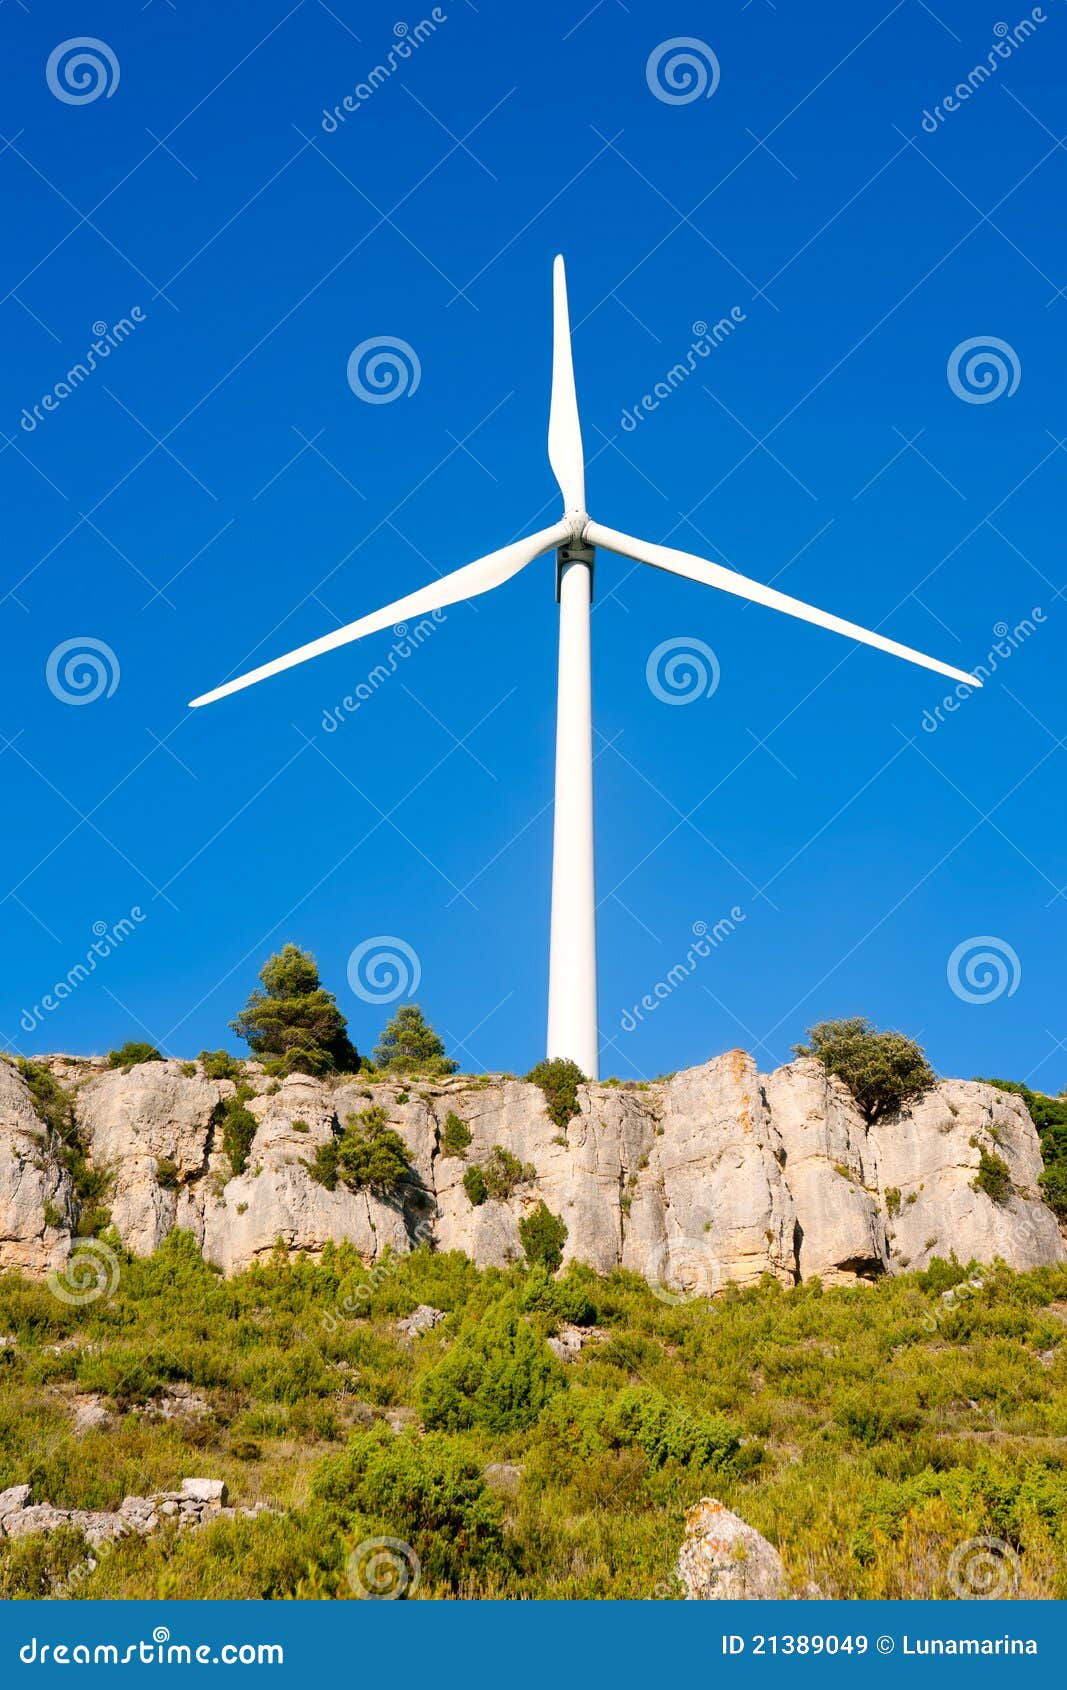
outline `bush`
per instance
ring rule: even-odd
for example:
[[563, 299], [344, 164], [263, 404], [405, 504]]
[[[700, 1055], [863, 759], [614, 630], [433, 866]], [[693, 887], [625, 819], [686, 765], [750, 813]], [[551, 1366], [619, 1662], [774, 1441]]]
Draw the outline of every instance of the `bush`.
[[469, 1125], [450, 1109], [440, 1134], [440, 1150], [443, 1155], [453, 1157], [464, 1156], [472, 1140], [472, 1133]]
[[446, 1586], [455, 1591], [472, 1572], [507, 1569], [500, 1501], [487, 1492], [477, 1456], [442, 1434], [394, 1437], [380, 1428], [355, 1434], [342, 1454], [329, 1458], [318, 1470], [311, 1488], [312, 1515], [323, 1524], [325, 1541], [342, 1534], [352, 1544], [380, 1535], [400, 1540], [412, 1548], [421, 1566], [423, 1582], [433, 1587]]
[[374, 1053], [375, 1066], [381, 1073], [422, 1074], [441, 1077], [454, 1073], [459, 1064], [448, 1058], [442, 1041], [427, 1022], [418, 1006], [413, 1004], [401, 1006], [382, 1034]]
[[198, 1059], [206, 1078], [215, 1080], [226, 1079], [240, 1080], [244, 1070], [244, 1064], [222, 1048], [215, 1051], [201, 1051]]
[[257, 1119], [244, 1105], [253, 1094], [252, 1088], [246, 1085], [239, 1085], [234, 1096], [222, 1101], [216, 1108], [216, 1121], [221, 1127], [223, 1148], [230, 1161], [232, 1173], [236, 1176], [243, 1172], [247, 1162], [248, 1154], [258, 1126]]
[[866, 1017], [820, 1023], [809, 1029], [810, 1044], [793, 1046], [796, 1055], [817, 1058], [829, 1072], [843, 1079], [870, 1125], [899, 1109], [904, 1102], [922, 1095], [936, 1084], [936, 1078], [919, 1044], [900, 1033], [874, 1029]]
[[368, 1188], [384, 1196], [394, 1193], [413, 1176], [406, 1146], [401, 1136], [389, 1126], [385, 1109], [375, 1106], [347, 1118], [342, 1132], [317, 1149], [314, 1163], [305, 1164], [312, 1178], [332, 1191], [340, 1181], [352, 1189]]
[[694, 1412], [650, 1386], [633, 1386], [625, 1389], [616, 1397], [604, 1419], [603, 1430], [610, 1443], [640, 1446], [652, 1467], [661, 1467], [669, 1460], [698, 1467], [727, 1468], [734, 1460], [740, 1448], [740, 1430], [721, 1415]]
[[81, 1209], [76, 1230], [80, 1237], [91, 1236], [109, 1223], [110, 1215], [98, 1202], [108, 1191], [113, 1177], [105, 1167], [95, 1168], [89, 1164], [86, 1149], [77, 1130], [72, 1099], [44, 1064], [19, 1058], [16, 1065], [26, 1083], [36, 1112], [45, 1123], [57, 1142], [58, 1160], [69, 1176]]
[[982, 1149], [980, 1155], [978, 1172], [972, 1184], [973, 1190], [982, 1192], [997, 1204], [1005, 1204], [1012, 1194], [1013, 1188], [1010, 1171], [1007, 1164], [1000, 1156]]
[[586, 1077], [576, 1063], [568, 1059], [555, 1058], [543, 1060], [526, 1075], [526, 1079], [541, 1088], [545, 1097], [548, 1116], [561, 1131], [565, 1131], [570, 1120], [580, 1113], [577, 1095], [577, 1085], [586, 1081]]
[[568, 1235], [568, 1228], [561, 1218], [553, 1214], [542, 1200], [531, 1214], [522, 1217], [518, 1224], [518, 1231], [528, 1264], [532, 1267], [539, 1264], [553, 1273], [560, 1267], [562, 1260], [562, 1251]]
[[536, 1264], [528, 1274], [520, 1298], [520, 1307], [525, 1312], [544, 1314], [574, 1325], [591, 1325], [596, 1319], [596, 1307], [589, 1290], [597, 1281], [591, 1269], [572, 1262], [566, 1275], [560, 1279], [554, 1279], [545, 1264]]
[[1054, 1097], [1034, 1091], [1023, 1083], [993, 1078], [982, 1082], [1022, 1097], [1038, 1132], [1045, 1170], [1039, 1179], [1043, 1199], [1060, 1221], [1067, 1221], [1067, 1096]]
[[264, 990], [254, 989], [243, 1012], [230, 1025], [262, 1060], [267, 1071], [277, 1075], [299, 1072], [317, 1075], [338, 1071], [356, 1072], [361, 1061], [348, 1036], [346, 1022], [332, 994], [322, 987], [314, 957], [289, 943], [266, 962], [259, 976]]
[[522, 1315], [515, 1297], [505, 1297], [486, 1311], [479, 1320], [467, 1325], [448, 1353], [419, 1380], [418, 1403], [427, 1427], [455, 1431], [478, 1426], [495, 1433], [529, 1427], [536, 1421], [545, 1405], [566, 1385], [562, 1369], [540, 1335]]
[[54, 1134], [67, 1143], [74, 1135], [74, 1112], [71, 1098], [45, 1064], [19, 1057], [16, 1064], [18, 1071], [26, 1083], [36, 1112]]
[[109, 1069], [121, 1069], [127, 1073], [135, 1065], [164, 1060], [162, 1054], [152, 1045], [145, 1042], [129, 1041], [119, 1048], [109, 1052], [107, 1061]]
[[156, 1158], [156, 1168], [155, 1177], [157, 1186], [166, 1190], [174, 1190], [178, 1188], [180, 1177], [180, 1171], [176, 1163], [170, 1158], [164, 1156]]
[[487, 1200], [488, 1190], [484, 1173], [479, 1165], [474, 1164], [467, 1168], [463, 1176], [463, 1183], [464, 1189], [472, 1206], [481, 1206]]

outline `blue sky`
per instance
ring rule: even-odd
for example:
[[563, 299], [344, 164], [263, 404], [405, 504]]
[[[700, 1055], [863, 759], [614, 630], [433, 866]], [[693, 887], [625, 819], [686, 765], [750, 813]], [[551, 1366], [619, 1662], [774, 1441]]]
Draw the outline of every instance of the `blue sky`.
[[[551, 256], [567, 254], [590, 510], [600, 521], [701, 553], [968, 669], [986, 661], [1001, 628], [1025, 628], [982, 693], [936, 720], [949, 686], [934, 675], [711, 591], [601, 555], [593, 623], [603, 1072], [649, 1077], [742, 1044], [773, 1065], [815, 1019], [860, 1012], [918, 1035], [943, 1073], [1007, 1073], [1057, 1091], [1067, 1078], [1062, 986], [1067, 877], [1064, 789], [1064, 390], [1067, 156], [1056, 135], [1067, 43], [1062, 0], [948, 111], [942, 102], [1019, 19], [957, 0], [822, 4], [732, 0], [721, 8], [454, 0], [342, 123], [322, 123], [431, 9], [154, 0], [147, 6], [5, 6], [4, 239], [3, 604], [0, 1040], [10, 1049], [96, 1051], [142, 1036], [179, 1055], [221, 1045], [267, 954], [288, 938], [312, 949], [366, 1050], [391, 1011], [348, 984], [349, 956], [368, 940], [402, 940], [421, 1003], [466, 1067], [524, 1070], [544, 1052], [556, 631], [551, 558], [490, 597], [456, 608], [330, 733], [323, 717], [390, 655], [388, 632], [200, 713], [187, 698], [555, 518], [558, 499], [546, 458]], [[420, 377], [390, 403], [364, 402], [346, 379], [352, 349], [388, 336], [408, 343]], [[716, 653], [719, 685], [678, 707], [647, 684], [648, 657], [667, 640]], [[620, 421], [690, 350], [696, 330], [736, 309], [734, 331], [634, 429]], [[709, 96], [667, 101], [654, 69], [682, 36], [702, 42]], [[87, 34], [110, 49], [88, 84], [45, 75], [54, 48]], [[68, 396], [55, 390], [100, 332], [126, 318], [133, 326]], [[124, 918], [131, 929], [51, 1011], [42, 1000]], [[992, 337], [1002, 371], [968, 394], [959, 347]], [[107, 674], [78, 695], [60, 646], [89, 639]], [[698, 922], [712, 928], [734, 909], [733, 931], [679, 978]], [[998, 959], [976, 982], [960, 971], [983, 949]]]

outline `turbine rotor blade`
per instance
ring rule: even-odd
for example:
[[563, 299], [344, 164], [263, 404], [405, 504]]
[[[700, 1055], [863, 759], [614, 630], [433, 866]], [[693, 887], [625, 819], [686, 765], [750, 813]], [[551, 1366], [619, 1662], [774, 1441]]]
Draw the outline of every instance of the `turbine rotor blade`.
[[585, 512], [584, 455], [578, 411], [573, 367], [565, 269], [562, 256], [556, 255], [553, 269], [553, 362], [548, 444], [549, 460], [568, 511]]
[[983, 684], [979, 678], [852, 622], [823, 611], [727, 568], [676, 549], [640, 540], [590, 521], [583, 532], [586, 542], [776, 610], [845, 636], [976, 688]]
[[193, 708], [209, 704], [278, 673], [403, 620], [485, 593], [504, 583], [542, 553], [562, 543], [570, 534], [568, 524], [561, 522], [485, 556], [372, 613], [250, 671], [190, 701]]

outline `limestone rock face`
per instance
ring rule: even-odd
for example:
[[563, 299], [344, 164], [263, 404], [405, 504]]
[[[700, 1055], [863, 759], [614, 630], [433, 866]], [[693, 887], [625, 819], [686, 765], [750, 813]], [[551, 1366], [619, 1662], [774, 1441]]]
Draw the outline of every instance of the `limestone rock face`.
[[[91, 1166], [109, 1173], [106, 1203], [127, 1250], [148, 1255], [176, 1227], [191, 1232], [207, 1258], [229, 1274], [269, 1256], [277, 1245], [318, 1254], [328, 1242], [350, 1242], [368, 1266], [432, 1238], [440, 1250], [462, 1250], [483, 1266], [522, 1258], [519, 1222], [542, 1202], [567, 1225], [564, 1255], [605, 1272], [619, 1265], [641, 1272], [667, 1300], [712, 1293], [728, 1282], [751, 1284], [768, 1272], [786, 1286], [818, 1274], [827, 1283], [850, 1283], [925, 1265], [933, 1254], [1026, 1267], [1067, 1259], [1061, 1228], [1039, 1199], [1039, 1139], [1021, 1099], [977, 1082], [946, 1081], [911, 1108], [869, 1130], [845, 1087], [808, 1058], [761, 1076], [750, 1056], [737, 1050], [650, 1086], [582, 1085], [577, 1116], [562, 1128], [550, 1119], [539, 1087], [500, 1077], [328, 1082], [299, 1075], [273, 1083], [254, 1062], [244, 1072], [256, 1129], [242, 1173], [234, 1175], [219, 1126], [219, 1107], [236, 1088], [175, 1061], [143, 1064], [126, 1073], [101, 1068], [99, 1059], [41, 1058], [72, 1097], [79, 1140]], [[26, 1083], [12, 1065], [0, 1061], [0, 1264], [43, 1275], [67, 1262], [80, 1207], [55, 1139], [37, 1116]], [[318, 1183], [312, 1176], [317, 1150], [342, 1130], [346, 1117], [379, 1108], [406, 1144], [413, 1175], [396, 1197]], [[520, 1172], [510, 1195], [472, 1205], [463, 1175], [499, 1147], [516, 1159]], [[1013, 1189], [1000, 1203], [974, 1187], [983, 1150], [1007, 1164]], [[449, 1113], [466, 1123], [471, 1141], [461, 1155], [444, 1153]]]
[[812, 1059], [802, 1059], [765, 1077], [764, 1096], [785, 1153], [782, 1173], [793, 1199], [796, 1216], [797, 1269], [801, 1280], [819, 1275], [826, 1284], [850, 1282], [859, 1277], [875, 1277], [888, 1269], [888, 1249], [884, 1218], [880, 1207], [877, 1151], [844, 1084]]
[[[890, 1205], [896, 1212], [887, 1221], [891, 1242], [891, 1266], [897, 1271], [924, 1267], [934, 1254], [947, 1257], [953, 1249], [961, 1263], [1001, 1259], [1020, 1270], [1064, 1259], [1064, 1245], [1054, 1215], [1041, 1203], [1038, 1179], [1043, 1167], [1036, 1133], [1022, 1098], [976, 1082], [948, 1080], [893, 1120], [872, 1129], [870, 1137], [877, 1149], [883, 1194], [894, 1192]], [[995, 1202], [974, 1187], [982, 1152], [999, 1157], [1008, 1166], [1014, 1193], [1004, 1202]]]
[[[233, 1092], [232, 1082], [216, 1082], [182, 1073], [179, 1061], [142, 1063], [126, 1073], [119, 1069], [104, 1071], [88, 1079], [76, 1092], [76, 1117], [95, 1166], [109, 1169], [112, 1181], [107, 1200], [114, 1223], [127, 1248], [136, 1255], [149, 1255], [177, 1224], [190, 1225], [187, 1212], [177, 1220], [182, 1187], [205, 1173], [213, 1116], [225, 1092]], [[159, 1178], [161, 1161], [165, 1171], [163, 1183]]]
[[687, 1511], [685, 1536], [679, 1553], [676, 1571], [687, 1600], [778, 1599], [784, 1594], [785, 1574], [781, 1557], [769, 1542], [716, 1499], [705, 1498]]
[[621, 1261], [672, 1293], [714, 1292], [725, 1280], [754, 1284], [765, 1271], [787, 1284], [795, 1283], [795, 1211], [792, 1196], [783, 1178], [781, 1142], [766, 1105], [753, 1058], [735, 1050], [697, 1069], [681, 1072], [662, 1088], [646, 1155], [639, 1161]]
[[55, 1147], [49, 1143], [46, 1127], [36, 1114], [26, 1083], [11, 1064], [0, 1060], [0, 1266], [39, 1272], [61, 1267], [69, 1253], [74, 1211], [70, 1179], [60, 1165]]

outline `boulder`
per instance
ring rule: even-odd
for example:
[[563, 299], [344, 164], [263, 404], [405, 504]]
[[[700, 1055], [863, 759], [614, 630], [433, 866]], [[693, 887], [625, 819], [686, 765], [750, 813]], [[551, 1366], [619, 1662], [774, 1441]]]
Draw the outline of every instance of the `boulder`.
[[227, 1488], [224, 1481], [201, 1478], [185, 1478], [181, 1484], [181, 1496], [191, 1501], [222, 1506], [227, 1502]]
[[675, 1568], [686, 1600], [719, 1600], [778, 1599], [784, 1594], [785, 1570], [777, 1550], [753, 1528], [714, 1499], [706, 1497], [687, 1511], [684, 1539]]
[[410, 1339], [432, 1330], [447, 1318], [446, 1313], [427, 1304], [421, 1304], [408, 1316], [397, 1321], [397, 1329], [401, 1334]]

